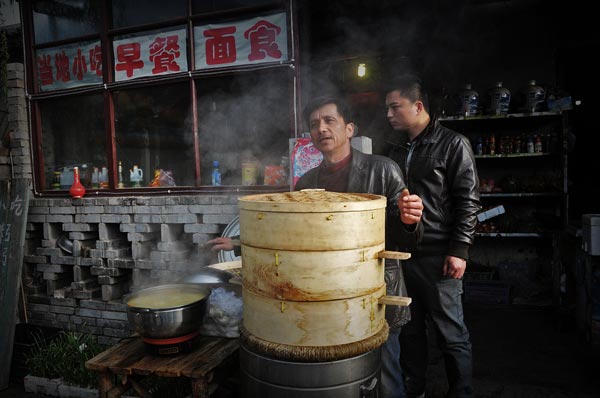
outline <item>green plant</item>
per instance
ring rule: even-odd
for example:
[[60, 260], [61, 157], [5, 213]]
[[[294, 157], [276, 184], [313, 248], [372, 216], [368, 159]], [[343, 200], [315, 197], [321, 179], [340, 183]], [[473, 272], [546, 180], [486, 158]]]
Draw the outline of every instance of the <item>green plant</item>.
[[97, 384], [97, 375], [85, 368], [85, 362], [104, 350], [94, 339], [93, 335], [70, 331], [61, 331], [57, 337], [49, 341], [44, 340], [41, 335], [34, 336], [34, 343], [26, 360], [27, 365], [32, 375], [47, 378], [57, 378], [61, 377], [66, 384], [95, 388]]

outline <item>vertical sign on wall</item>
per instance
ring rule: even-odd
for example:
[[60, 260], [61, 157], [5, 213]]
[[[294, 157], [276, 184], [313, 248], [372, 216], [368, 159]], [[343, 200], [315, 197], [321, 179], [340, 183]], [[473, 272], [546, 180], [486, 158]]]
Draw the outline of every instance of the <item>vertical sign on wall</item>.
[[21, 276], [23, 249], [25, 241], [25, 228], [28, 210], [29, 196], [31, 189], [31, 180], [23, 179], [18, 179], [13, 181], [5, 180], [0, 181], [0, 318], [2, 322], [0, 329], [0, 390], [7, 388], [9, 380], [13, 346], [16, 317], [18, 309], [18, 301]]

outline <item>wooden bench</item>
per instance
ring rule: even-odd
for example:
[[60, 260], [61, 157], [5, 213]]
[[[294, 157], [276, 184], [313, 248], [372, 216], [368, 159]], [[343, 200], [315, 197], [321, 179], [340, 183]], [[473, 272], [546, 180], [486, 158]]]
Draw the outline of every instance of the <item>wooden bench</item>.
[[[193, 398], [208, 398], [218, 386], [213, 382], [214, 370], [239, 349], [239, 339], [201, 336], [196, 342], [195, 347], [191, 352], [168, 357], [151, 355], [147, 351], [144, 343], [139, 337], [127, 339], [99, 354], [85, 363], [86, 368], [99, 373], [99, 398], [113, 398], [120, 397], [127, 391], [132, 388], [143, 398], [151, 395], [139, 381], [141, 377], [151, 376], [166, 377], [188, 377], [191, 381]], [[121, 375], [121, 383], [116, 383], [117, 375]]]

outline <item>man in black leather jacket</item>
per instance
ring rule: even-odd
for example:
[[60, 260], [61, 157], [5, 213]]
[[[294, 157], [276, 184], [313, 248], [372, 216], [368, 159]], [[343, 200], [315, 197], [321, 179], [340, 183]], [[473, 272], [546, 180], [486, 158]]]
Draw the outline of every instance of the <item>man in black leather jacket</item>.
[[[420, 222], [423, 206], [419, 197], [408, 192], [400, 167], [390, 159], [382, 156], [365, 154], [352, 148], [350, 140], [354, 134], [355, 128], [346, 103], [339, 99], [330, 97], [315, 98], [305, 109], [304, 118], [308, 124], [313, 145], [322, 152], [324, 158], [322, 163], [302, 176], [296, 184], [295, 189], [323, 188], [329, 191], [367, 193], [382, 195], [387, 197], [386, 215], [386, 249], [410, 252], [420, 240], [422, 229]], [[405, 398], [405, 394], [402, 374], [398, 359], [400, 352], [399, 334], [401, 326], [408, 320], [410, 312], [404, 308], [386, 306], [386, 319], [390, 327], [389, 337], [382, 348], [382, 379], [380, 388], [381, 398]], [[406, 295], [399, 262], [389, 259], [386, 263], [385, 274], [387, 295]]]
[[425, 315], [430, 315], [435, 335], [443, 353], [449, 385], [448, 397], [473, 397], [472, 378], [472, 358], [470, 337], [464, 321], [461, 297], [463, 291], [462, 278], [465, 271], [470, 247], [473, 243], [477, 219], [476, 215], [481, 209], [478, 178], [473, 152], [467, 138], [443, 126], [428, 114], [427, 96], [419, 79], [414, 76], [404, 75], [390, 83], [386, 96], [387, 118], [396, 133], [388, 156], [396, 161], [404, 172], [409, 190], [422, 198], [424, 206], [423, 216], [424, 234], [422, 241], [413, 252], [413, 256], [402, 265], [409, 295], [413, 300], [411, 307], [411, 321], [403, 327], [401, 337], [403, 369], [408, 397], [422, 397], [425, 390], [425, 378], [428, 361]]

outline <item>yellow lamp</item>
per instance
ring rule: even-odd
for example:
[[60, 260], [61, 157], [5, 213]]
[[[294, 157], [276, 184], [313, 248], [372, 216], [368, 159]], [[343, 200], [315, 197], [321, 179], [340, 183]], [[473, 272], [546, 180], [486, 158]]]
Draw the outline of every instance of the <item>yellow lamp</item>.
[[358, 66], [358, 70], [357, 71], [358, 77], [364, 77], [366, 73], [366, 64], [362, 63], [361, 62]]

